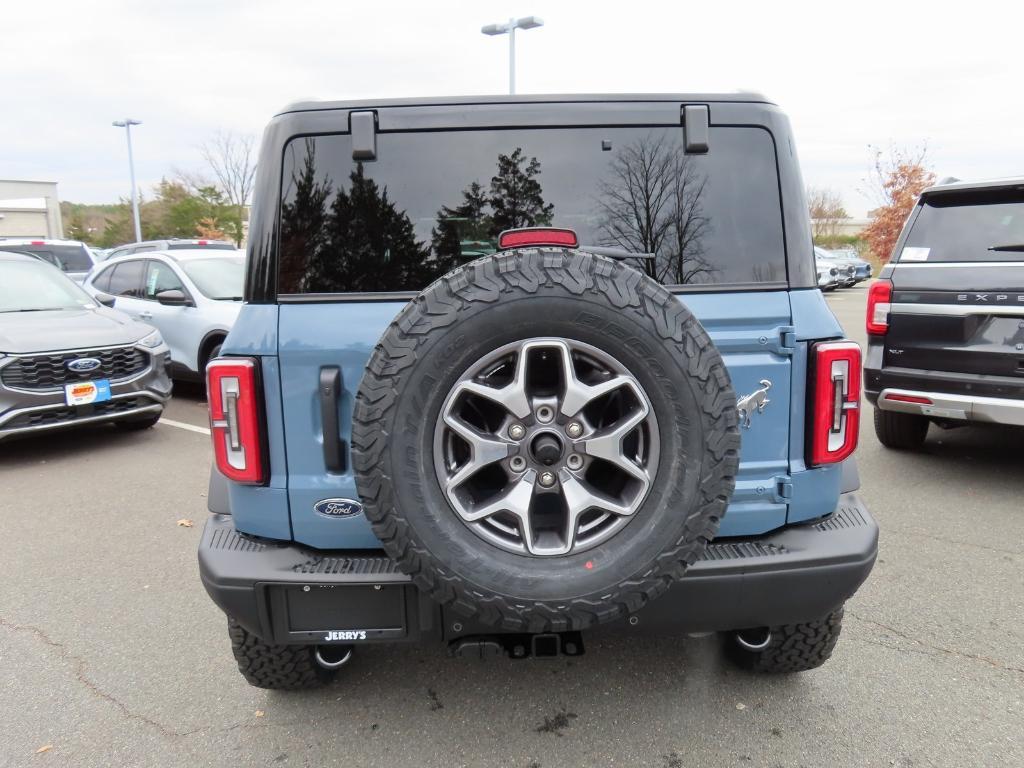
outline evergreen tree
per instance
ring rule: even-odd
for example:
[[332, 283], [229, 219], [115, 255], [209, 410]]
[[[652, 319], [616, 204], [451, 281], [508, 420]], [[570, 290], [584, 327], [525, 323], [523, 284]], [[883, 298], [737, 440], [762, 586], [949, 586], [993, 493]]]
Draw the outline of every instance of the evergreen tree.
[[437, 213], [437, 224], [432, 231], [431, 248], [434, 258], [431, 267], [438, 277], [462, 263], [462, 242], [467, 241], [490, 241], [491, 217], [485, 212], [489, 202], [483, 186], [474, 181], [462, 192], [464, 202], [453, 208], [444, 205]]
[[491, 180], [489, 201], [493, 212], [490, 233], [495, 238], [503, 230], [532, 226], [542, 226], [550, 224], [554, 205], [544, 203], [541, 186], [536, 178], [541, 172], [540, 163], [535, 156], [527, 160], [520, 146], [510, 155], [498, 154], [498, 173]]
[[326, 203], [331, 193], [331, 183], [329, 179], [318, 183], [315, 162], [315, 143], [307, 138], [305, 155], [301, 172], [292, 176], [284, 195], [286, 201], [282, 205], [281, 221], [279, 289], [286, 293], [314, 290], [324, 290], [325, 280], [332, 261], [325, 247], [324, 229], [327, 221]]
[[387, 188], [380, 189], [376, 182], [365, 175], [363, 166], [360, 162], [350, 176], [349, 191], [339, 190], [331, 206], [326, 227], [327, 251], [330, 255], [328, 270], [325, 277], [330, 290], [359, 291], [390, 291], [416, 289], [428, 255], [427, 249], [416, 240], [413, 224], [406, 213], [398, 210], [388, 196]]

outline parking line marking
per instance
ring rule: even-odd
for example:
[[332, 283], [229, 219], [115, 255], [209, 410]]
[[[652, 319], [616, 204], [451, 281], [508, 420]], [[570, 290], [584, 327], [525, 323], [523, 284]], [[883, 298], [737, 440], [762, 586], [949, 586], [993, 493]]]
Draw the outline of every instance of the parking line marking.
[[201, 434], [207, 435], [211, 434], [209, 428], [202, 427], [187, 423], [168, 419], [162, 417], [158, 423]]

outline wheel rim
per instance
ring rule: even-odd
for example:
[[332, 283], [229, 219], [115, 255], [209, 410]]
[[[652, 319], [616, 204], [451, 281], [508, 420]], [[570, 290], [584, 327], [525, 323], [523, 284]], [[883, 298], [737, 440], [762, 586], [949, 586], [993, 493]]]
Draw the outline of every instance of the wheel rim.
[[588, 344], [567, 338], [532, 338], [501, 347], [470, 366], [454, 384], [441, 409], [434, 432], [434, 464], [440, 487], [459, 518], [479, 537], [503, 549], [528, 556], [567, 556], [596, 546], [623, 530], [644, 501], [657, 472], [660, 441], [654, 410], [641, 385], [616, 358]]

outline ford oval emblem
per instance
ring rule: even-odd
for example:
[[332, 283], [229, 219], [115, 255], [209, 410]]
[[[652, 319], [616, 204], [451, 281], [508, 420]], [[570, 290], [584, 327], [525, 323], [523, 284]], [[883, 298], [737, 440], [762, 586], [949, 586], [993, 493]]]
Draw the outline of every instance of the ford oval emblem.
[[67, 362], [66, 367], [73, 372], [84, 373], [92, 371], [98, 368], [102, 365], [102, 360], [95, 358], [78, 358]]
[[314, 505], [314, 511], [318, 514], [332, 519], [341, 518], [348, 518], [363, 513], [362, 503], [354, 500], [341, 498], [332, 498], [319, 501]]

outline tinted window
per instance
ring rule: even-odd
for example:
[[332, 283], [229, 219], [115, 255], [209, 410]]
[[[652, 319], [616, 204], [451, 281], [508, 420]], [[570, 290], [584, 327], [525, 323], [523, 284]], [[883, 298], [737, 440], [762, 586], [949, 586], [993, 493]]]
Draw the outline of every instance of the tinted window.
[[1017, 190], [990, 192], [976, 192], [936, 195], [927, 197], [916, 218], [899, 257], [899, 261], [956, 262], [1009, 260], [1014, 262], [1024, 260], [1024, 192]]
[[99, 273], [92, 281], [92, 285], [96, 290], [109, 293], [109, 287], [114, 268], [107, 268]]
[[24, 244], [20, 245], [0, 246], [0, 250], [13, 250], [25, 253], [32, 253], [50, 263], [60, 267], [63, 271], [78, 272], [88, 271], [93, 265], [85, 246], [81, 245]]
[[378, 159], [370, 163], [353, 163], [348, 134], [294, 139], [286, 147], [282, 183], [279, 292], [415, 291], [465, 261], [494, 252], [500, 231], [534, 224], [574, 228], [582, 243], [656, 254], [655, 259], [633, 263], [664, 284], [767, 282], [786, 280], [780, 204], [773, 142], [768, 132], [755, 128], [713, 128], [708, 155], [684, 155], [680, 126], [436, 132], [378, 135]]
[[170, 266], [158, 261], [150, 260], [144, 288], [144, 297], [148, 299], [154, 299], [158, 293], [169, 290], [178, 290], [184, 293], [186, 290], [182, 282]]
[[145, 263], [140, 260], [122, 262], [114, 267], [107, 292], [115, 296], [124, 296], [138, 298], [142, 298], [143, 274], [145, 270]]

